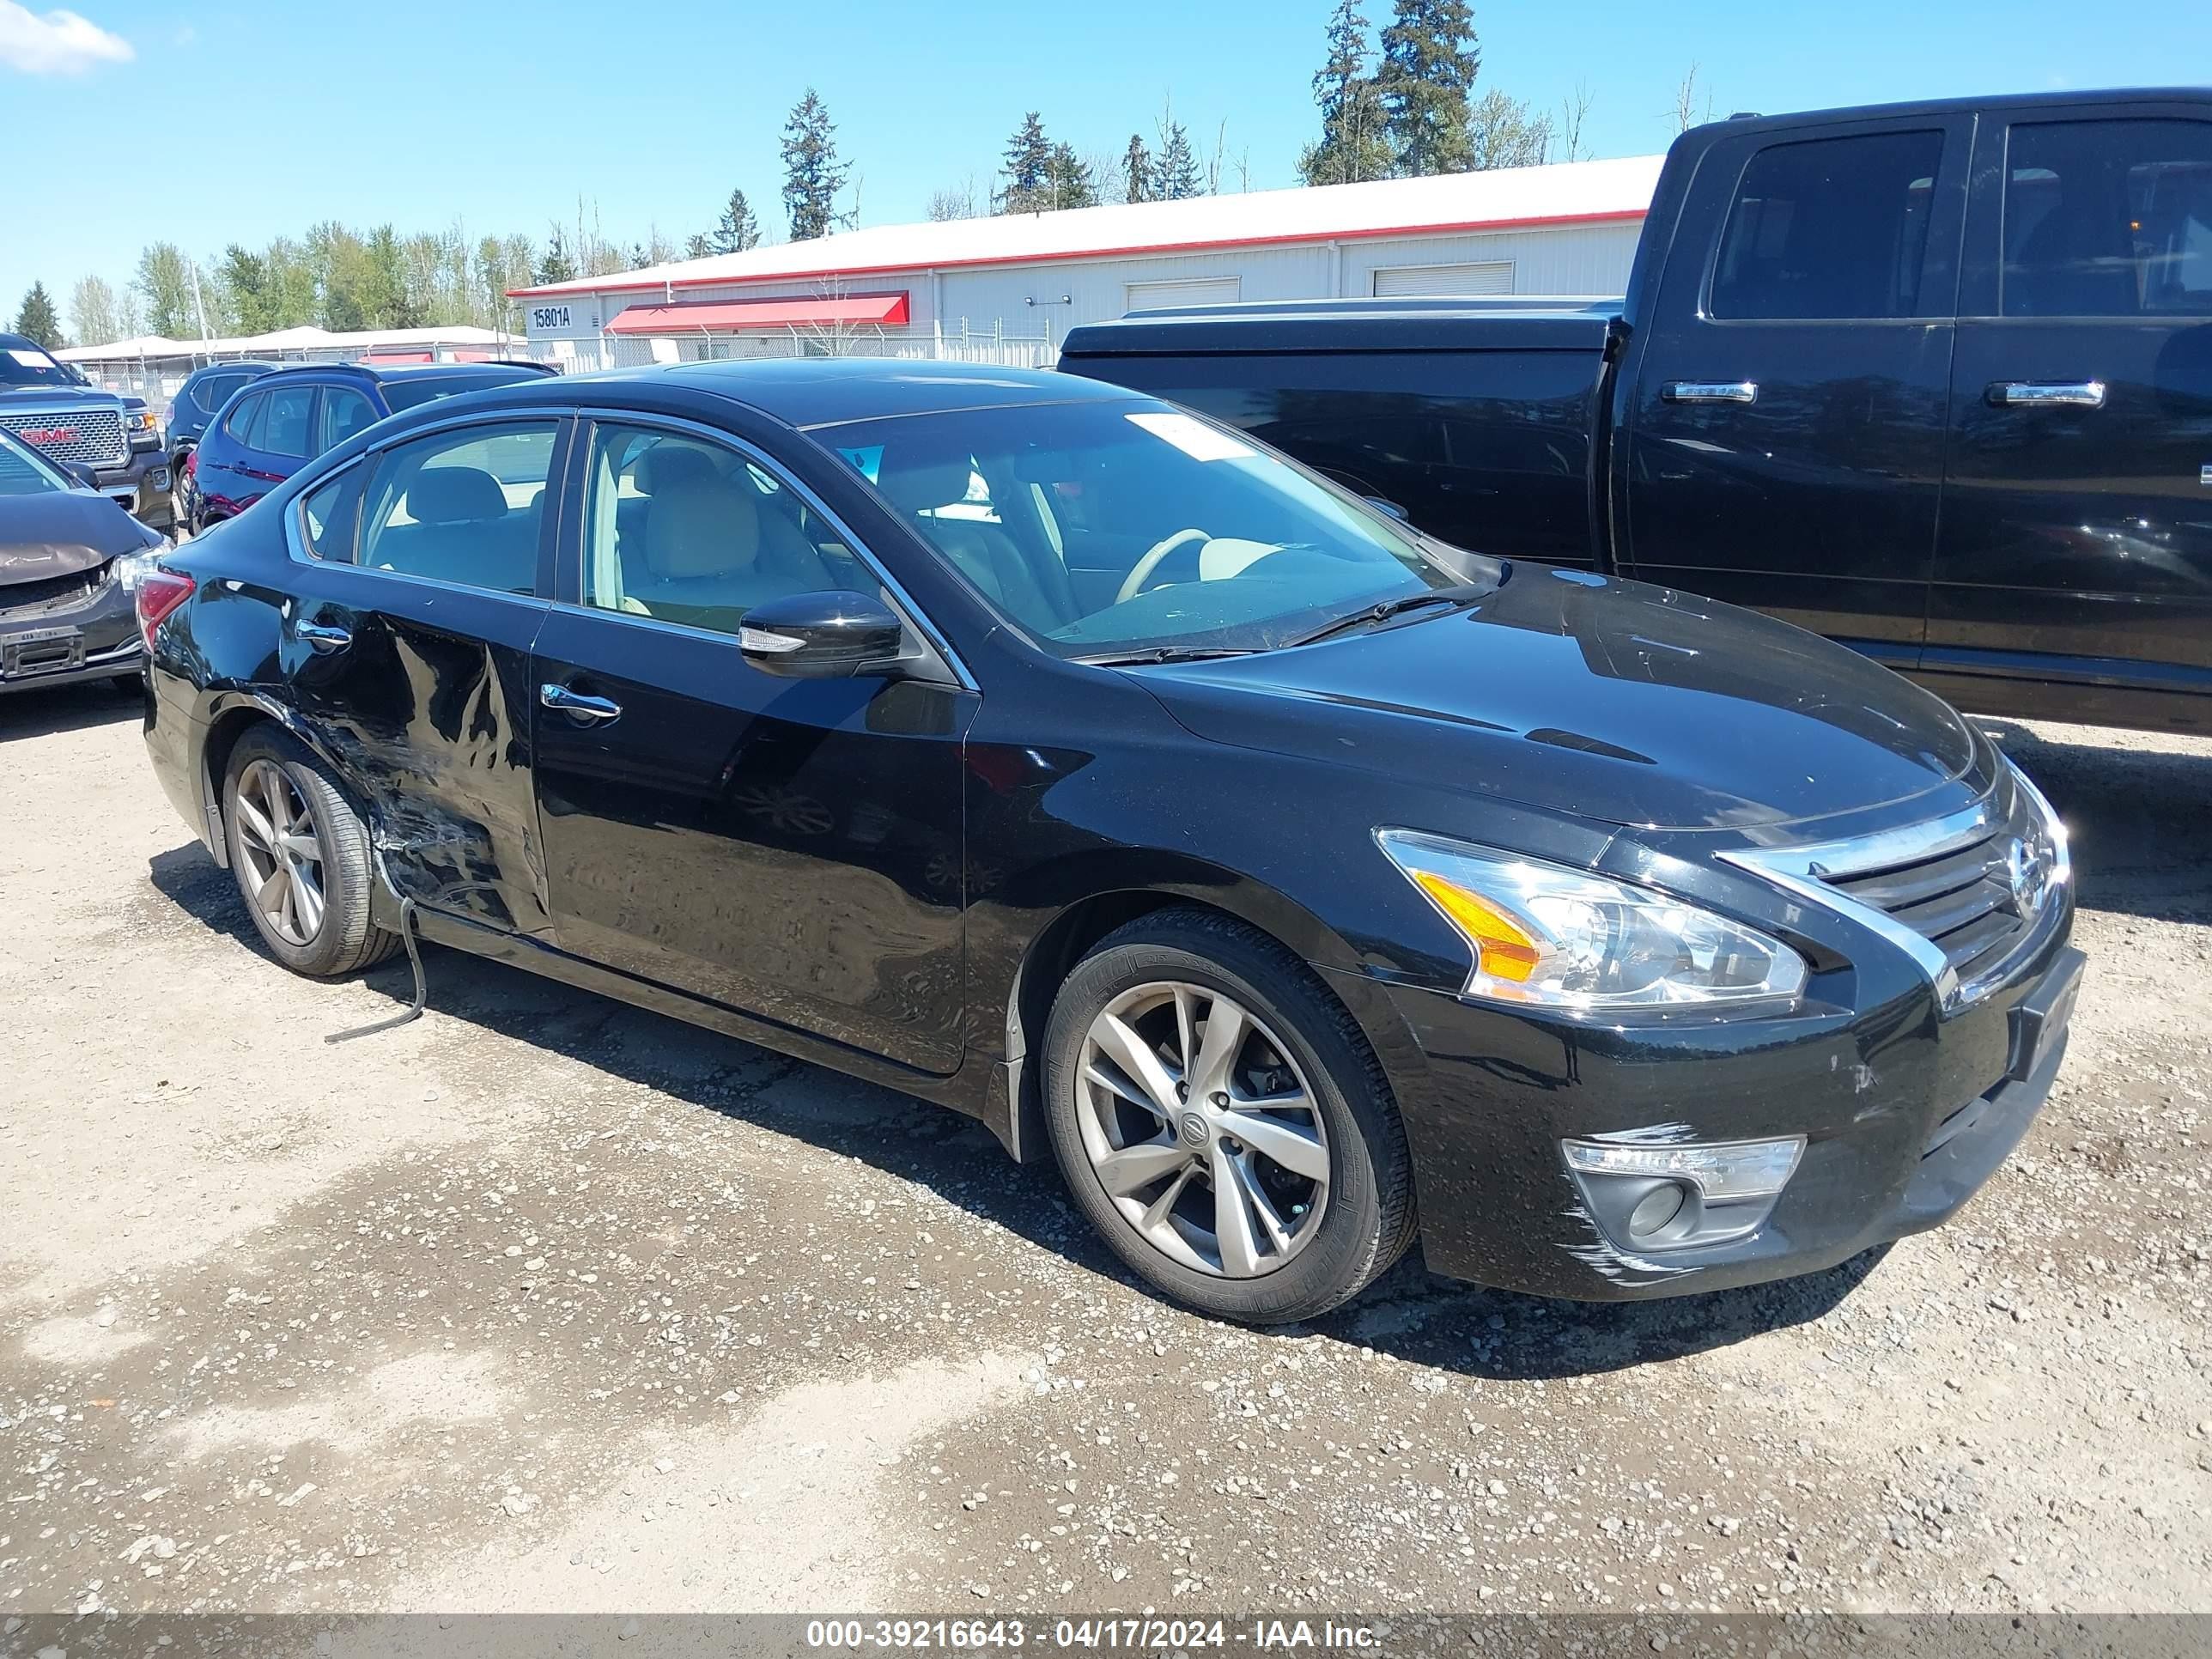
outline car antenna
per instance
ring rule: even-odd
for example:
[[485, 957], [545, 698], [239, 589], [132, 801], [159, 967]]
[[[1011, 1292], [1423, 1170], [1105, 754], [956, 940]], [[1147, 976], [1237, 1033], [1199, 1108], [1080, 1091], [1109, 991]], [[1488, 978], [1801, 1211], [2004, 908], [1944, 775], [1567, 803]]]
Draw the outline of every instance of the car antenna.
[[365, 1025], [325, 1035], [325, 1044], [335, 1044], [386, 1031], [416, 1019], [424, 1012], [427, 999], [425, 975], [416, 940], [416, 903], [412, 897], [400, 899], [400, 933], [413, 974], [413, 997], [410, 1007], [398, 1014]]

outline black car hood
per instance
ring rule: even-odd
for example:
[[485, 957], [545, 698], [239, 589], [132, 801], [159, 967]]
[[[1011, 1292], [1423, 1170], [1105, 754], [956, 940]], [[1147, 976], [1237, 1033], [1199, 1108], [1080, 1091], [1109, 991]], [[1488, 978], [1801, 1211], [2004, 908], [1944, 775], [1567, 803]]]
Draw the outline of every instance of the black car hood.
[[1750, 611], [1653, 586], [1520, 564], [1497, 592], [1471, 610], [1437, 613], [1302, 647], [1142, 671], [1144, 679], [1182, 725], [1211, 741], [1375, 769], [1607, 823], [1657, 828], [1756, 828], [1887, 805], [1926, 793], [1966, 773], [1975, 762], [1975, 737], [1942, 701], [1844, 647]]
[[123, 554], [139, 551], [152, 544], [147, 532], [115, 502], [88, 492], [57, 492], [0, 497], [0, 586], [76, 574]]

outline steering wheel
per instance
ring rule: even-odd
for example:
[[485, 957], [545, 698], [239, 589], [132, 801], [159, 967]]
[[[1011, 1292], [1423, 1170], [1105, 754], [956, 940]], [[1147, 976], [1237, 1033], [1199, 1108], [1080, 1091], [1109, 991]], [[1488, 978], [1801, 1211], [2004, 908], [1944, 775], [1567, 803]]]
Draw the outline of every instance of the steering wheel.
[[1116, 596], [1115, 604], [1126, 602], [1137, 595], [1168, 556], [1177, 549], [1194, 541], [1203, 543], [1211, 539], [1209, 532], [1197, 528], [1185, 528], [1172, 534], [1156, 544], [1143, 555], [1124, 580]]

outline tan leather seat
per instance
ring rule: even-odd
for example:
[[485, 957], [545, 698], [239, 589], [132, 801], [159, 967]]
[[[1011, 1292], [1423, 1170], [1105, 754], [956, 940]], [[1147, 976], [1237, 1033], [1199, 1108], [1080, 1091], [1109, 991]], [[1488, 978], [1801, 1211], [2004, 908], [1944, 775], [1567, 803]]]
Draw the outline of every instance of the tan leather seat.
[[643, 516], [642, 572], [635, 558], [624, 558], [624, 593], [655, 618], [733, 633], [745, 611], [768, 599], [835, 586], [822, 557], [773, 508], [764, 510], [757, 490], [742, 471], [732, 478], [666, 466], [656, 469], [653, 490]]

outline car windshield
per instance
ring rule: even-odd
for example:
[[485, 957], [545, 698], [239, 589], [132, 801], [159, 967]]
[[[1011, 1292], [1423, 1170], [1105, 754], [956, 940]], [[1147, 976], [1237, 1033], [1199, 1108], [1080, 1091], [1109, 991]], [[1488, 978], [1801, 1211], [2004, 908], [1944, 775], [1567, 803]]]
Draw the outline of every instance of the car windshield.
[[70, 386], [84, 384], [81, 379], [42, 349], [33, 346], [0, 346], [0, 385]]
[[9, 440], [0, 439], [0, 496], [16, 496], [64, 490], [71, 487], [70, 481], [27, 447]]
[[1071, 659], [1268, 649], [1294, 642], [1334, 620], [1435, 590], [1496, 580], [1495, 562], [1426, 542], [1397, 520], [1238, 434], [1154, 400], [1085, 400], [903, 416], [816, 428], [811, 434], [862, 473], [890, 506], [1041, 646]]

